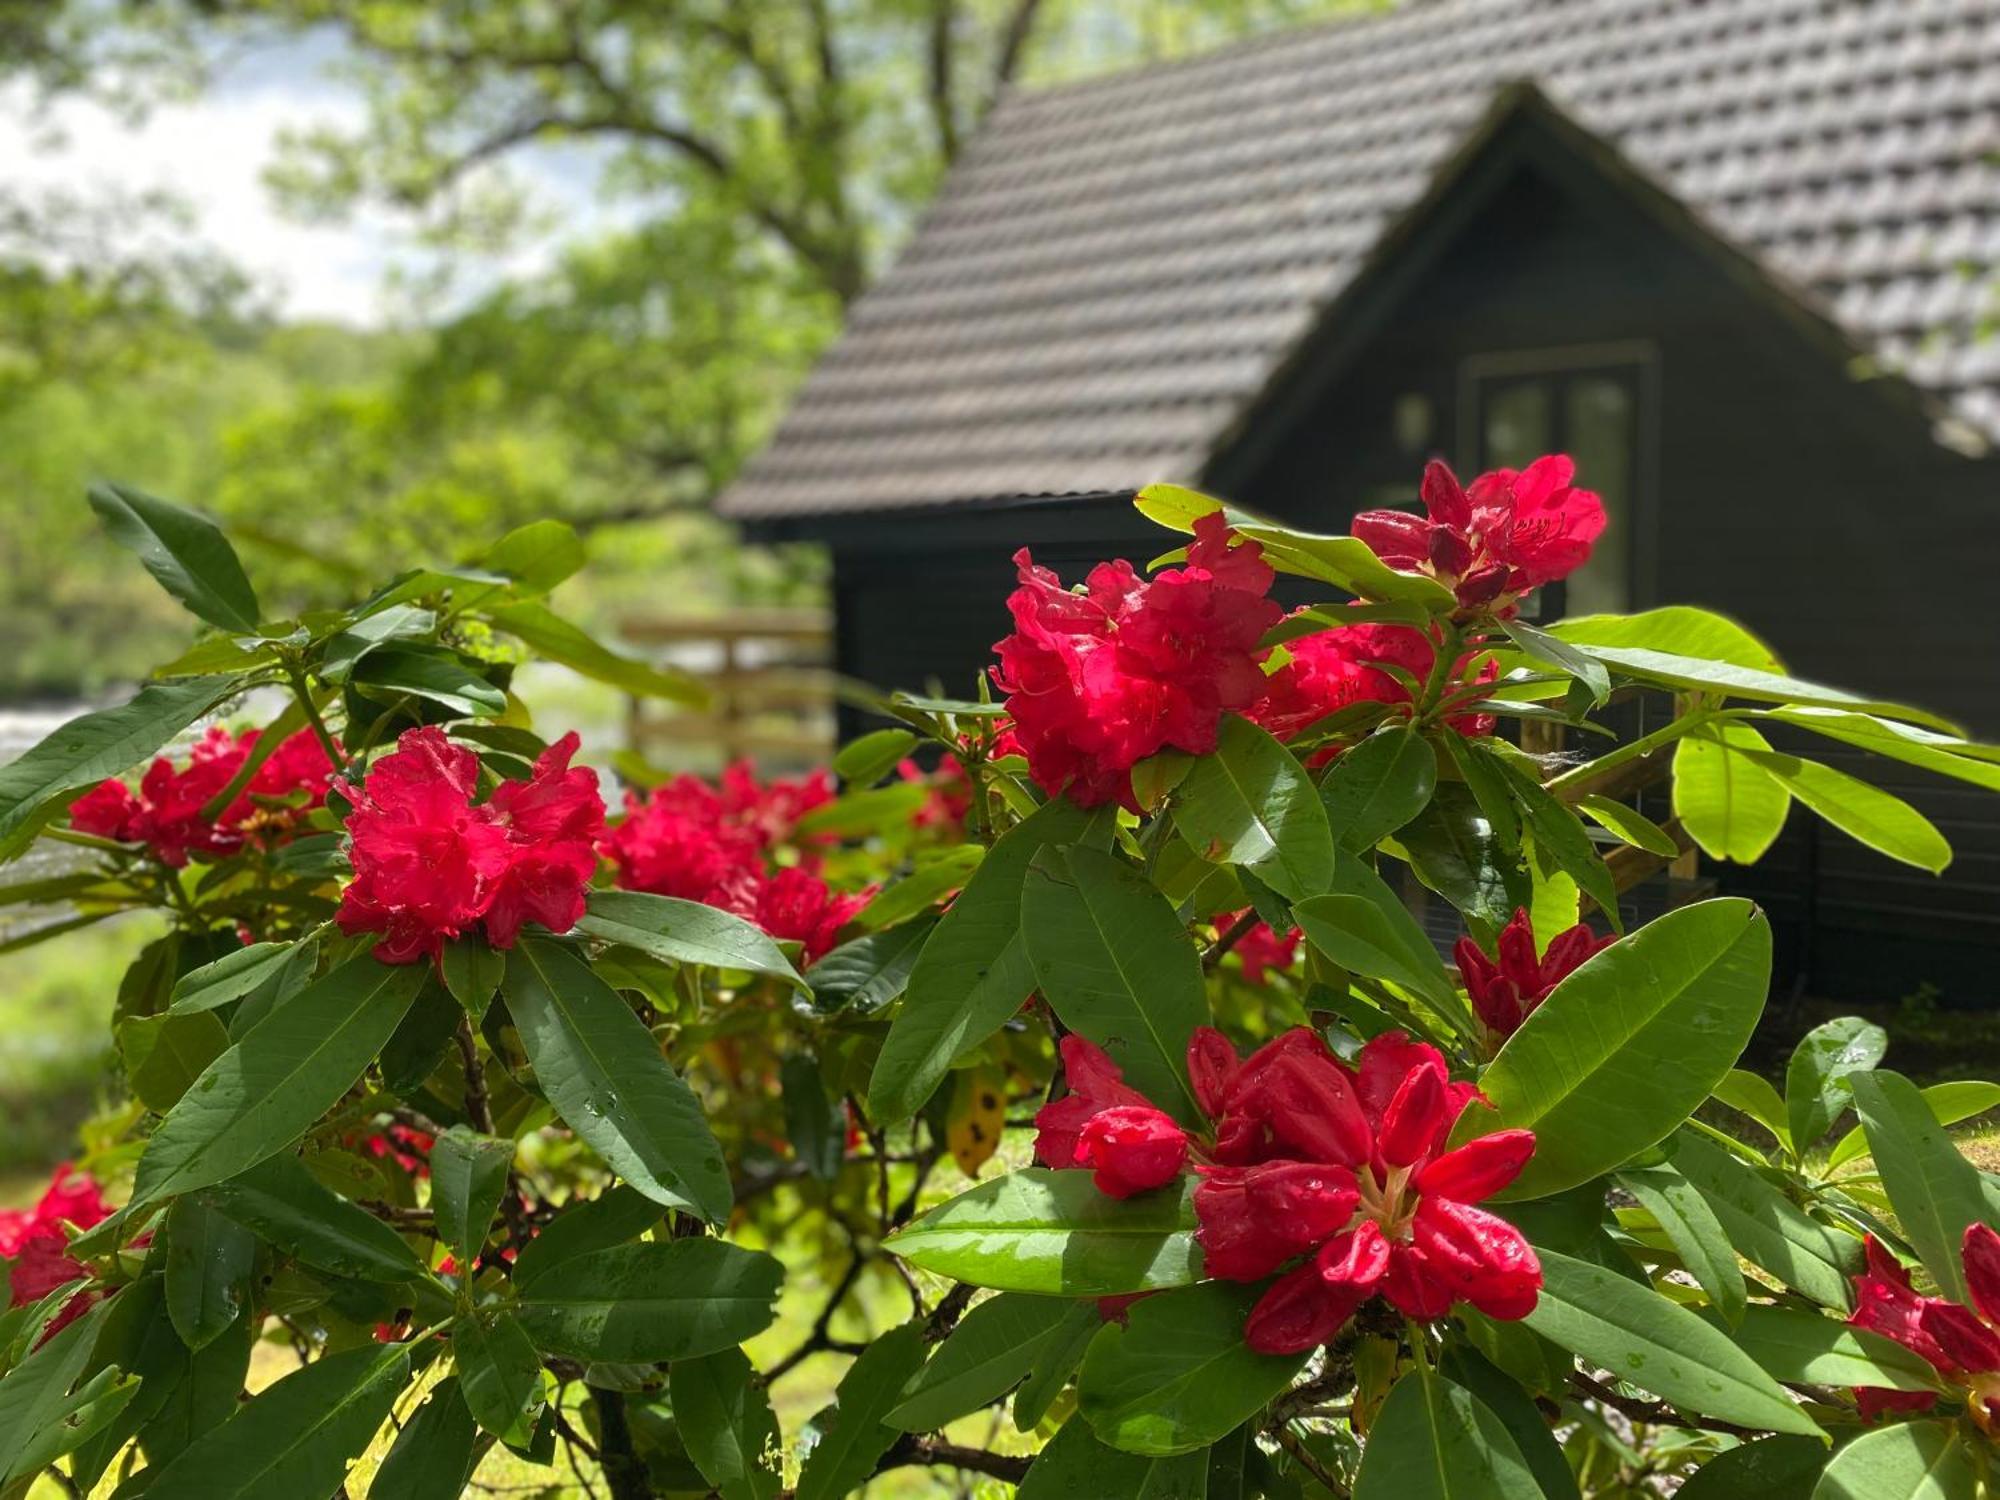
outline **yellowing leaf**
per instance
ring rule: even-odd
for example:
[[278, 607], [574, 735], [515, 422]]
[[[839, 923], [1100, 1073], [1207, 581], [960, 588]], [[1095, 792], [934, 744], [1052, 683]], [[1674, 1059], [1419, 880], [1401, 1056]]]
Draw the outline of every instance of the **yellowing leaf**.
[[946, 1142], [960, 1170], [968, 1177], [976, 1177], [979, 1168], [995, 1154], [1004, 1126], [1006, 1102], [1005, 1076], [998, 1068], [982, 1067], [958, 1071], [946, 1122]]

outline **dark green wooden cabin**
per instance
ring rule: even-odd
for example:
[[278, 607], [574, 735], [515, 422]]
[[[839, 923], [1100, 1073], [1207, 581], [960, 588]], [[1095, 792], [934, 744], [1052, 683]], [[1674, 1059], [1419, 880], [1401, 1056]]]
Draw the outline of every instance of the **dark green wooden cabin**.
[[[1767, 638], [1798, 674], [1905, 697], [2000, 737], [2000, 337], [1985, 336], [2000, 304], [2000, 0], [1431, 0], [1145, 72], [1009, 98], [970, 147], [899, 263], [862, 302], [769, 445], [720, 505], [755, 537], [823, 542], [833, 554], [839, 667], [867, 681], [968, 691], [1001, 633], [1016, 546], [1071, 576], [1102, 555], [1152, 556], [1167, 544], [1129, 508], [1136, 487], [1172, 478], [1316, 530], [1342, 530], [1358, 508], [1411, 503], [1422, 462], [1440, 454], [1466, 472], [1566, 449], [1612, 510], [1613, 530], [1566, 600], [1571, 612], [1689, 601], [1731, 613]], [[1958, 857], [1942, 880], [1891, 863], [1801, 814], [1764, 866], [1724, 876], [1771, 907], [1786, 975], [1827, 997], [1890, 1001], [1930, 983], [1956, 1003], [2000, 999], [2000, 797], [1860, 755], [1833, 759], [1910, 797], [1948, 833]]]

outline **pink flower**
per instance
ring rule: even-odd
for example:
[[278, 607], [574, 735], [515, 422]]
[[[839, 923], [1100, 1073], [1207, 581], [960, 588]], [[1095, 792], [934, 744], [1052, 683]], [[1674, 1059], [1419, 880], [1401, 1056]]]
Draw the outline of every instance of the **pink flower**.
[[1511, 1035], [1554, 989], [1559, 982], [1615, 939], [1595, 935], [1586, 924], [1577, 924], [1552, 938], [1544, 955], [1537, 956], [1532, 922], [1525, 909], [1518, 909], [1497, 938], [1497, 962], [1489, 958], [1470, 937], [1460, 937], [1453, 954], [1475, 1011], [1493, 1036], [1502, 1040]]
[[1351, 531], [1393, 569], [1430, 575], [1453, 590], [1462, 609], [1512, 613], [1520, 595], [1569, 575], [1587, 559], [1606, 522], [1598, 495], [1573, 487], [1574, 463], [1567, 455], [1548, 455], [1521, 471], [1502, 469], [1483, 474], [1464, 489], [1448, 466], [1434, 460], [1426, 469], [1421, 488], [1426, 517], [1396, 510], [1367, 511], [1356, 516]]
[[[1925, 1297], [1915, 1292], [1908, 1272], [1872, 1235], [1866, 1239], [1866, 1271], [1854, 1279], [1856, 1307], [1848, 1322], [1895, 1340], [1920, 1355], [1966, 1395], [1968, 1415], [1990, 1435], [2000, 1432], [2000, 1239], [2000, 1235], [1984, 1223], [1969, 1224], [1961, 1240], [1961, 1254], [1973, 1308], [1941, 1297]], [[1938, 1399], [1933, 1392], [1857, 1387], [1856, 1398], [1863, 1418], [1871, 1421], [1881, 1413], [1927, 1411]]]
[[1123, 560], [1094, 567], [1081, 594], [1066, 591], [1054, 573], [1034, 565], [1026, 549], [1016, 555], [1020, 584], [1008, 601], [1016, 631], [998, 643], [994, 681], [1005, 695], [1013, 737], [1040, 786], [1087, 806], [1115, 801], [1132, 806], [1130, 770], [1139, 761], [1168, 748], [1199, 755], [1213, 750], [1222, 713], [1246, 709], [1263, 693], [1261, 638], [1283, 614], [1266, 596], [1274, 576], [1254, 542], [1231, 548], [1231, 531], [1218, 512], [1198, 520], [1186, 565], [1144, 580]]

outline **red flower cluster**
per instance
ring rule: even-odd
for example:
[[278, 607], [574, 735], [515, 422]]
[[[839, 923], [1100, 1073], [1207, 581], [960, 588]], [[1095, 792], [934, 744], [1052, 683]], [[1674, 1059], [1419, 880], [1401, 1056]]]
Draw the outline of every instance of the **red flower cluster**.
[[[1925, 1358], [1948, 1382], [1964, 1388], [1969, 1416], [1989, 1435], [2000, 1435], [2000, 1330], [2000, 1235], [1983, 1223], [1967, 1227], [1960, 1248], [1973, 1309], [1944, 1298], [1922, 1296], [1914, 1291], [1909, 1272], [1871, 1235], [1866, 1241], [1866, 1271], [1853, 1279], [1858, 1303], [1848, 1323], [1891, 1338]], [[1871, 1420], [1884, 1411], [1911, 1412], [1930, 1409], [1938, 1399], [1932, 1392], [1857, 1387], [1856, 1395], [1863, 1418]]]
[[1474, 1009], [1492, 1037], [1501, 1040], [1511, 1035], [1562, 980], [1615, 939], [1609, 936], [1599, 937], [1581, 922], [1552, 938], [1545, 953], [1538, 957], [1532, 923], [1526, 910], [1519, 908], [1497, 937], [1497, 961], [1489, 959], [1469, 935], [1459, 938], [1453, 955]]
[[919, 830], [958, 834], [963, 832], [966, 817], [972, 807], [972, 787], [964, 767], [955, 757], [945, 756], [933, 772], [927, 772], [914, 759], [904, 759], [897, 764], [898, 777], [905, 782], [923, 785], [930, 790], [927, 799], [912, 817], [912, 825]]
[[[1278, 738], [1287, 740], [1328, 716], [1357, 702], [1372, 701], [1394, 706], [1410, 704], [1413, 696], [1407, 684], [1382, 667], [1399, 668], [1421, 683], [1427, 680], [1435, 662], [1436, 648], [1423, 632], [1407, 626], [1366, 623], [1332, 628], [1286, 643], [1289, 660], [1270, 674], [1264, 697], [1248, 715]], [[1498, 721], [1490, 714], [1465, 714], [1449, 720], [1453, 728], [1468, 736], [1491, 735]], [[1470, 681], [1489, 682], [1497, 678], [1498, 664], [1488, 657]], [[1465, 683], [1473, 659], [1470, 652], [1456, 664], [1454, 683]]]
[[77, 831], [118, 841], [145, 844], [153, 857], [172, 868], [184, 867], [192, 856], [214, 861], [237, 852], [251, 835], [287, 831], [303, 812], [322, 804], [334, 769], [321, 744], [310, 731], [302, 730], [283, 741], [217, 819], [206, 818], [201, 810], [230, 784], [259, 740], [259, 730], [236, 736], [216, 725], [194, 747], [186, 764], [178, 768], [167, 757], [157, 757], [144, 775], [136, 793], [117, 777], [105, 780], [71, 805], [70, 822]]
[[[1281, 937], [1267, 922], [1259, 921], [1238, 939], [1232, 950], [1240, 959], [1243, 978], [1252, 985], [1262, 985], [1268, 973], [1288, 971], [1293, 964], [1303, 935], [1301, 929], [1294, 927]], [[1250, 913], [1247, 909], [1222, 914], [1214, 919], [1214, 926], [1226, 931]]]
[[1463, 489], [1450, 467], [1436, 460], [1427, 467], [1420, 491], [1428, 517], [1397, 510], [1372, 510], [1356, 516], [1351, 531], [1393, 569], [1430, 575], [1453, 590], [1462, 608], [1511, 612], [1519, 596], [1568, 575], [1586, 560], [1607, 519], [1599, 496], [1572, 486], [1575, 465], [1567, 455], [1547, 455], [1520, 471], [1502, 469], [1483, 474]]
[[1045, 1105], [1036, 1115], [1035, 1161], [1050, 1168], [1089, 1167], [1099, 1191], [1121, 1199], [1162, 1186], [1181, 1173], [1190, 1145], [1181, 1126], [1122, 1081], [1122, 1072], [1103, 1050], [1079, 1035], [1069, 1034], [1059, 1044], [1069, 1093]]
[[487, 942], [510, 948], [524, 923], [535, 920], [554, 932], [566, 932], [581, 918], [605, 820], [595, 771], [569, 767], [579, 741], [573, 732], [543, 751], [529, 780], [504, 782], [485, 805], [473, 805], [479, 768], [476, 754], [429, 726], [405, 732], [396, 750], [371, 766], [348, 821], [355, 878], [344, 894], [336, 919], [345, 933], [381, 933], [374, 952], [385, 963], [408, 963], [436, 956], [447, 942], [482, 925]]
[[602, 850], [616, 864], [620, 887], [708, 904], [746, 918], [776, 938], [801, 942], [808, 964], [832, 948], [837, 932], [866, 902], [869, 894], [844, 895], [831, 891], [812, 864], [771, 867], [768, 852], [796, 840], [798, 819], [834, 797], [832, 780], [823, 770], [801, 779], [777, 779], [760, 786], [748, 764], [739, 762], [725, 771], [720, 788], [686, 772], [642, 795], [627, 791], [625, 816], [603, 840]]
[[420, 1179], [430, 1177], [428, 1157], [436, 1141], [430, 1133], [395, 1122], [388, 1126], [386, 1132], [369, 1134], [362, 1143], [366, 1150], [377, 1159], [392, 1160], [407, 1175]]
[[1520, 1319], [1534, 1308], [1541, 1282], [1539, 1262], [1522, 1234], [1505, 1220], [1472, 1206], [1511, 1183], [1534, 1152], [1532, 1131], [1500, 1130], [1445, 1152], [1450, 1129], [1477, 1089], [1451, 1080], [1439, 1051], [1394, 1032], [1370, 1040], [1352, 1071], [1336, 1059], [1319, 1036], [1303, 1028], [1284, 1033], [1240, 1064], [1226, 1038], [1204, 1027], [1189, 1047], [1190, 1074], [1200, 1103], [1216, 1121], [1215, 1166], [1204, 1167], [1194, 1201], [1209, 1274], [1240, 1281], [1258, 1281], [1300, 1256], [1310, 1256], [1267, 1289], [1246, 1325], [1246, 1341], [1263, 1353], [1293, 1353], [1323, 1343], [1377, 1291], [1408, 1317], [1435, 1320], [1461, 1300], [1498, 1319]]
[[[87, 1268], [67, 1255], [68, 1238], [63, 1227], [66, 1223], [85, 1230], [103, 1221], [110, 1213], [95, 1182], [66, 1163], [57, 1167], [46, 1190], [31, 1210], [0, 1210], [0, 1261], [7, 1270], [11, 1307], [22, 1307], [38, 1301], [60, 1287], [88, 1276]], [[43, 1333], [44, 1340], [87, 1311], [95, 1295], [85, 1288], [69, 1300]]]
[[1133, 807], [1130, 772], [1135, 763], [1168, 748], [1199, 755], [1213, 750], [1222, 713], [1247, 709], [1264, 692], [1260, 640], [1283, 614], [1266, 596], [1275, 576], [1253, 541], [1231, 548], [1231, 532], [1219, 512], [1198, 519], [1186, 566], [1143, 578], [1124, 560], [1100, 564], [1091, 571], [1082, 594], [1067, 591], [1053, 571], [1035, 566], [1026, 548], [1015, 555], [1020, 584], [1007, 600], [1016, 631], [998, 643], [994, 681], [1005, 695], [1016, 741], [1039, 785], [1088, 807], [1116, 801]]

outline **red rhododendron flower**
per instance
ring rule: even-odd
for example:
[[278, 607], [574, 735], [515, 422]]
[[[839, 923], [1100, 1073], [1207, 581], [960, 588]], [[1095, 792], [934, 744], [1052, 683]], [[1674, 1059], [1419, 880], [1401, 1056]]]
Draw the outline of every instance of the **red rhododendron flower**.
[[1016, 631], [998, 643], [994, 680], [1005, 695], [1014, 737], [1036, 781], [1051, 794], [1065, 790], [1078, 804], [1132, 803], [1130, 772], [1134, 764], [1166, 748], [1199, 755], [1213, 750], [1222, 713], [1247, 709], [1263, 692], [1260, 640], [1283, 614], [1266, 596], [1274, 577], [1255, 542], [1231, 548], [1231, 532], [1218, 512], [1197, 520], [1186, 568], [1164, 570], [1148, 581], [1123, 560], [1100, 564], [1089, 573], [1083, 593], [1066, 591], [1053, 571], [1035, 566], [1025, 548], [1016, 557], [1020, 585], [1008, 599]]
[[[1420, 683], [1427, 682], [1435, 661], [1436, 647], [1422, 631], [1406, 626], [1365, 623], [1331, 628], [1285, 643], [1290, 659], [1269, 675], [1264, 696], [1247, 714], [1279, 739], [1289, 739], [1342, 709], [1363, 701], [1402, 707], [1413, 702], [1409, 686], [1383, 667], [1397, 667]], [[1475, 653], [1468, 653], [1456, 664], [1453, 686], [1496, 680], [1499, 667], [1489, 655], [1468, 679]], [[1498, 721], [1491, 714], [1464, 714], [1449, 719], [1452, 728], [1467, 736], [1491, 735]]]
[[800, 942], [807, 966], [835, 947], [838, 931], [867, 905], [873, 890], [850, 894], [837, 894], [817, 875], [799, 867], [783, 867], [767, 878], [747, 873], [732, 883], [727, 899], [719, 904], [754, 923], [774, 938]]
[[[103, 1221], [110, 1213], [97, 1184], [67, 1163], [57, 1166], [46, 1189], [32, 1209], [0, 1211], [0, 1261], [6, 1267], [12, 1307], [23, 1307], [39, 1301], [58, 1288], [86, 1277], [89, 1269], [69, 1256], [66, 1224], [85, 1230]], [[40, 1335], [43, 1342], [85, 1313], [96, 1298], [87, 1288], [69, 1299]]]
[[963, 766], [956, 758], [948, 756], [941, 760], [934, 772], [926, 772], [915, 760], [906, 758], [898, 763], [897, 772], [902, 781], [923, 785], [930, 789], [928, 798], [912, 817], [913, 827], [928, 831], [961, 832], [972, 805], [971, 782]]
[[831, 772], [820, 768], [801, 778], [778, 778], [760, 785], [749, 761], [737, 761], [727, 767], [721, 777], [718, 801], [723, 814], [730, 822], [749, 831], [764, 849], [791, 841], [798, 821], [809, 812], [834, 800], [835, 788]]
[[427, 726], [404, 733], [396, 751], [375, 763], [356, 795], [355, 810], [348, 820], [355, 877], [345, 893], [336, 918], [345, 933], [379, 932], [375, 955], [386, 963], [405, 963], [436, 956], [447, 942], [480, 927], [494, 947], [510, 947], [524, 921], [539, 921], [554, 931], [567, 931], [582, 914], [585, 888], [595, 867], [594, 846], [604, 822], [594, 771], [569, 768], [578, 738], [570, 733], [542, 754], [529, 781], [503, 784], [489, 804], [474, 806], [479, 761], [469, 748], [451, 743], [439, 729]]
[[1119, 1199], [1164, 1185], [1178, 1175], [1187, 1157], [1188, 1141], [1180, 1126], [1123, 1081], [1122, 1072], [1101, 1047], [1074, 1033], [1063, 1037], [1059, 1045], [1068, 1093], [1042, 1107], [1036, 1116], [1035, 1161], [1050, 1168], [1090, 1167], [1099, 1190]]
[[[1909, 1272], [1871, 1235], [1866, 1240], [1866, 1270], [1853, 1278], [1857, 1306], [1847, 1322], [1895, 1340], [1923, 1357], [1950, 1383], [1964, 1389], [1968, 1415], [1991, 1436], [2000, 1432], [2000, 1315], [2000, 1235], [1983, 1223], [1969, 1224], [1961, 1240], [1961, 1256], [1973, 1305], [1972, 1309], [1946, 1298], [1923, 1296], [1914, 1291]], [[1864, 1387], [1855, 1389], [1860, 1412], [1869, 1421], [1886, 1411], [1909, 1412], [1928, 1410], [1937, 1400], [1936, 1393]]]
[[1567, 576], [1584, 562], [1605, 525], [1605, 513], [1598, 495], [1572, 486], [1576, 466], [1567, 455], [1547, 455], [1520, 471], [1502, 469], [1483, 474], [1463, 489], [1450, 467], [1436, 460], [1427, 466], [1420, 490], [1427, 516], [1396, 510], [1367, 511], [1356, 516], [1351, 531], [1393, 569], [1428, 574], [1453, 589], [1462, 608], [1510, 613], [1521, 595]]
[[434, 1137], [427, 1132], [397, 1123], [387, 1127], [386, 1131], [368, 1135], [362, 1143], [367, 1151], [379, 1159], [392, 1160], [404, 1173], [417, 1178], [428, 1178], [430, 1172], [428, 1157], [434, 1145]]
[[1225, 1038], [1202, 1027], [1189, 1047], [1189, 1070], [1199, 1102], [1216, 1118], [1215, 1166], [1204, 1166], [1194, 1200], [1208, 1271], [1226, 1279], [1255, 1281], [1306, 1255], [1261, 1297], [1246, 1326], [1246, 1340], [1263, 1353], [1295, 1353], [1325, 1341], [1370, 1297], [1379, 1293], [1409, 1317], [1437, 1319], [1462, 1300], [1497, 1318], [1518, 1319], [1533, 1309], [1540, 1287], [1540, 1264], [1518, 1229], [1473, 1205], [1510, 1184], [1534, 1151], [1531, 1131], [1498, 1131], [1446, 1152], [1444, 1143], [1475, 1088], [1449, 1079], [1443, 1054], [1396, 1032], [1369, 1041], [1352, 1070], [1338, 1060], [1317, 1035], [1303, 1028], [1284, 1033], [1239, 1064]]
[[[1267, 923], [1259, 920], [1235, 942], [1232, 950], [1239, 958], [1244, 979], [1250, 984], [1262, 985], [1268, 973], [1288, 971], [1295, 961], [1303, 935], [1301, 929], [1293, 927], [1282, 937]], [[1219, 915], [1215, 920], [1216, 927], [1227, 930], [1249, 912], [1245, 910]]]
[[696, 776], [683, 773], [644, 796], [627, 791], [624, 818], [610, 831], [602, 850], [617, 866], [620, 887], [714, 905], [722, 905], [722, 892], [744, 874], [762, 874], [762, 846], [756, 831], [728, 819], [720, 793]]
[[1476, 1013], [1494, 1038], [1505, 1040], [1534, 1011], [1562, 979], [1615, 940], [1609, 936], [1599, 937], [1585, 924], [1577, 924], [1552, 938], [1545, 953], [1538, 957], [1531, 918], [1525, 909], [1518, 909], [1497, 938], [1498, 960], [1490, 959], [1469, 936], [1459, 938], [1453, 954]]

